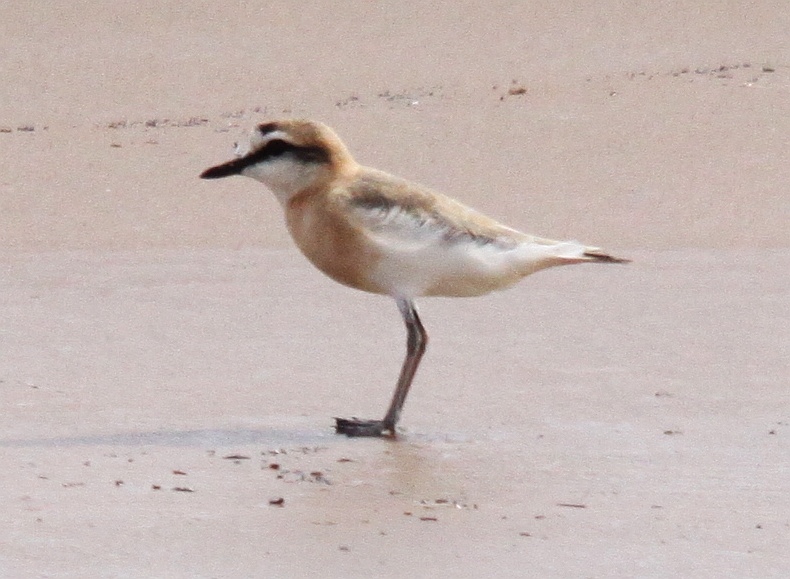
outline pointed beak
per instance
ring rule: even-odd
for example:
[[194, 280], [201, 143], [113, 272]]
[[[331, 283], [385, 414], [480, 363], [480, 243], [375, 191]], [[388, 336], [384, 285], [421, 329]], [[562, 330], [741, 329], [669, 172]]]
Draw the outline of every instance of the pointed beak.
[[240, 174], [249, 164], [248, 160], [244, 157], [242, 157], [210, 168], [201, 173], [200, 178], [205, 179], [217, 179]]

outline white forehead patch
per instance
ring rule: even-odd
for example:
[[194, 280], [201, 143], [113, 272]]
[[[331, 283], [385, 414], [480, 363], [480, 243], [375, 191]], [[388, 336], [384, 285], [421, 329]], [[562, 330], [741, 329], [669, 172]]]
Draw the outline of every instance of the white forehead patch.
[[276, 139], [284, 140], [290, 142], [290, 136], [283, 131], [277, 131], [266, 133], [264, 136], [257, 127], [250, 132], [246, 143], [240, 142], [236, 142], [234, 146], [234, 155], [238, 158], [244, 157], [266, 145], [269, 142]]
[[239, 142], [234, 143], [234, 155], [238, 158], [244, 157], [249, 153], [250, 147], [249, 143], [245, 144]]

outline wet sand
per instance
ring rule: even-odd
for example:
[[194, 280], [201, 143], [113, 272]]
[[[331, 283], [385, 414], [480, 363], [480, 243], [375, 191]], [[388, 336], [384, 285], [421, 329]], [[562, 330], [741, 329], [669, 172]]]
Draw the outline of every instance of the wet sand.
[[[110, 9], [99, 3], [75, 7], [6, 9], [0, 112], [0, 409], [4, 418], [0, 430], [0, 577], [599, 577], [785, 577], [790, 571], [790, 471], [790, 234], [787, 202], [790, 65], [785, 39], [790, 17], [780, 1], [716, 10], [669, 2], [646, 8], [606, 1], [593, 10], [574, 2], [525, 7], [520, 3], [443, 8], [400, 2], [367, 8], [329, 2], [233, 9], [204, 1]], [[332, 434], [332, 416], [378, 417], [386, 408], [404, 351], [404, 332], [393, 301], [340, 287], [313, 270], [288, 239], [276, 201], [252, 180], [199, 181], [200, 170], [226, 159], [251, 124], [283, 115], [317, 117], [335, 127], [361, 161], [431, 185], [521, 229], [550, 237], [582, 239], [634, 259], [629, 266], [579, 266], [542, 272], [504, 293], [469, 300], [425, 299], [419, 305], [432, 342], [407, 402], [398, 440], [354, 440]]]

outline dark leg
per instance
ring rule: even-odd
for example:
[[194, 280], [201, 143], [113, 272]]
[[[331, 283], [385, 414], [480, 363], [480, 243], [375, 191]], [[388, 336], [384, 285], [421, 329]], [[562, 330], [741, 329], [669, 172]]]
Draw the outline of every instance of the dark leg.
[[428, 337], [418, 315], [415, 304], [411, 300], [397, 299], [397, 303], [407, 329], [407, 352], [390, 406], [383, 420], [364, 420], [336, 418], [336, 432], [350, 436], [380, 436], [387, 432], [395, 436], [395, 429], [403, 406], [421, 359], [426, 349]]

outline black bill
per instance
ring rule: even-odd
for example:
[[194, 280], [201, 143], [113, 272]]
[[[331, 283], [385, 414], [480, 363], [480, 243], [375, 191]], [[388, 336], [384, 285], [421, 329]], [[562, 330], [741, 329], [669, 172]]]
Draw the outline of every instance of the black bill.
[[250, 163], [247, 157], [242, 157], [210, 168], [201, 173], [200, 178], [205, 179], [217, 179], [240, 174]]

